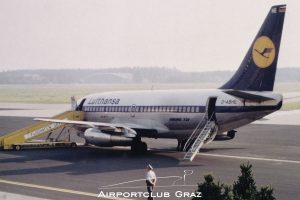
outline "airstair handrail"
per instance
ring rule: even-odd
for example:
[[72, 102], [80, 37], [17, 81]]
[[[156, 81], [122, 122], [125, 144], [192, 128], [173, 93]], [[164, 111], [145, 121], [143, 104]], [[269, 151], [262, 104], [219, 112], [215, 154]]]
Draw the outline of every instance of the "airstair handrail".
[[[194, 138], [197, 138], [197, 136], [195, 136], [198, 130], [199, 132], [199, 129], [201, 134], [201, 132], [200, 127], [203, 122], [206, 118], [206, 115], [204, 115], [204, 117], [202, 119], [198, 124], [189, 138], [185, 144], [185, 145], [183, 149], [183, 151], [186, 151], [188, 147], [189, 147], [192, 142]], [[214, 114], [216, 113], [214, 111], [211, 116], [207, 121], [207, 122], [210, 121], [211, 121], [211, 118], [212, 120]], [[205, 127], [204, 125], [203, 129]]]

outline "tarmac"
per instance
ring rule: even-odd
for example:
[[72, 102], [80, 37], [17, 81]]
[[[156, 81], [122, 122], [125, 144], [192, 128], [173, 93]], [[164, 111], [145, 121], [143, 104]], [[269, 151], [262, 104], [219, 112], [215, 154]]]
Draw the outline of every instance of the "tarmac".
[[[113, 148], [89, 147], [82, 146], [75, 148], [40, 149], [16, 151], [0, 151], [0, 199], [17, 199], [34, 197], [38, 199], [112, 199], [111, 197], [103, 198], [97, 195], [108, 192], [120, 192], [124, 195], [146, 191], [145, 182], [145, 166], [150, 163], [153, 167], [159, 179], [154, 193], [159, 196], [166, 192], [170, 194], [170, 198], [166, 197], [157, 199], [191, 199], [183, 196], [183, 192], [190, 194], [197, 189], [197, 183], [202, 182], [204, 174], [213, 173], [217, 181], [228, 184], [232, 184], [240, 173], [239, 164], [248, 162], [253, 165], [253, 172], [257, 187], [272, 185], [276, 199], [294, 199], [299, 196], [300, 180], [300, 126], [297, 122], [284, 124], [289, 121], [282, 118], [280, 124], [274, 123], [273, 119], [279, 120], [277, 114], [268, 116], [265, 120], [239, 128], [235, 139], [226, 141], [215, 141], [204, 146], [193, 162], [182, 162], [184, 153], [175, 150], [178, 141], [167, 139], [143, 139], [148, 143], [149, 151], [147, 155], [137, 156], [130, 153], [129, 148]], [[6, 116], [4, 112], [9, 112], [5, 107], [0, 105], [0, 135], [7, 133], [33, 123], [34, 114], [30, 115], [30, 108], [20, 107], [15, 109], [22, 113], [27, 111], [29, 117], [22, 117], [25, 115]], [[46, 110], [38, 106], [34, 109], [43, 116], [47, 116]], [[143, 196], [132, 197], [120, 196], [120, 199], [147, 199]], [[299, 124], [299, 110], [289, 117], [297, 118]], [[10, 112], [15, 111], [12, 106]]]

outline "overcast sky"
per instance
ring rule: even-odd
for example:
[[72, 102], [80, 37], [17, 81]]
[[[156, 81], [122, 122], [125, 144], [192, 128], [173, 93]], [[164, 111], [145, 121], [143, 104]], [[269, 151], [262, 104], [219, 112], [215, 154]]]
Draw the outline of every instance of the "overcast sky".
[[233, 70], [238, 67], [271, 6], [277, 4], [287, 3], [287, 11], [286, 15], [279, 61], [279, 67], [300, 67], [300, 0], [277, 1], [273, 0], [138, 0], [0, 0], [0, 71], [11, 69], [31, 69], [48, 68], [54, 69], [65, 68], [96, 68], [137, 66], [144, 67], [154, 66], [165, 67], [173, 67], [185, 71]]

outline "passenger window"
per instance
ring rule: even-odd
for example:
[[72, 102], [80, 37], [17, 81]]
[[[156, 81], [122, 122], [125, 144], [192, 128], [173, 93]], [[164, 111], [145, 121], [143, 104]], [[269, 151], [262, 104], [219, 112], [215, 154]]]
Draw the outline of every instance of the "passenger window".
[[161, 112], [162, 111], [161, 106], [158, 106], [158, 112]]
[[171, 108], [171, 112], [174, 112], [175, 110], [175, 106], [172, 106]]
[[189, 105], [187, 108], [187, 109], [188, 114], [191, 110], [191, 107]]
[[179, 111], [180, 113], [183, 112], [183, 107], [181, 106], [179, 106]]
[[191, 112], [194, 113], [195, 111], [195, 106], [192, 106], [191, 108]]

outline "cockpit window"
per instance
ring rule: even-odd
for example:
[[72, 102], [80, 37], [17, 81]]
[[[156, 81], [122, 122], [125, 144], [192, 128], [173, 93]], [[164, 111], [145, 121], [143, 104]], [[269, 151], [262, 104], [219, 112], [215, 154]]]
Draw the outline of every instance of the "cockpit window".
[[77, 111], [83, 111], [83, 105], [86, 99], [84, 98], [77, 107], [76, 110]]

